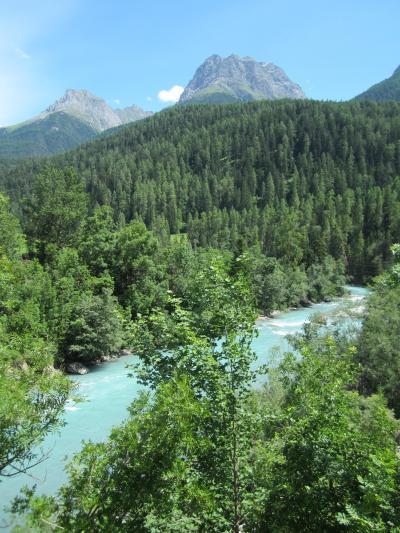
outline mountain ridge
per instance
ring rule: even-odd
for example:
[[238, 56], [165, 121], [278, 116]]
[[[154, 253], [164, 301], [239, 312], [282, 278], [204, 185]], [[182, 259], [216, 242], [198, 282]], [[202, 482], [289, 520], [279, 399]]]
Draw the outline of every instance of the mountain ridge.
[[7, 159], [13, 158], [36, 157], [52, 155], [75, 148], [109, 129], [113, 129], [122, 125], [149, 117], [154, 113], [147, 112], [135, 105], [120, 109], [114, 109], [101, 98], [84, 89], [83, 90], [67, 89], [64, 95], [39, 114], [21, 123], [0, 129], [0, 157]]
[[131, 122], [152, 116], [153, 112], [147, 112], [135, 105], [121, 109], [114, 109], [106, 103], [106, 101], [85, 89], [78, 90], [72, 89], [67, 89], [64, 95], [59, 99], [48, 107], [40, 116], [49, 114], [54, 112], [63, 111], [76, 116], [87, 123], [96, 130], [100, 132]]

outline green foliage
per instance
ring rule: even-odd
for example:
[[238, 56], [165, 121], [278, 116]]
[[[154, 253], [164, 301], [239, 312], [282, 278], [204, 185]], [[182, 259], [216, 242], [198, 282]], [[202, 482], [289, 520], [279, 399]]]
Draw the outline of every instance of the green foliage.
[[399, 338], [400, 334], [400, 244], [395, 244], [391, 247], [394, 263], [390, 270], [376, 279], [374, 294], [369, 298], [366, 313], [358, 343], [357, 359], [362, 365], [362, 371], [358, 385], [361, 392], [367, 395], [381, 390], [387, 398], [389, 406], [393, 409], [398, 417], [400, 413], [400, 393], [398, 376], [400, 372]]
[[313, 351], [304, 346], [300, 361], [288, 355], [281, 368], [281, 378], [286, 394], [279, 414], [266, 420], [267, 436], [273, 435], [272, 440], [267, 440], [269, 446], [260, 450], [258, 477], [265, 490], [265, 504], [262, 531], [383, 531], [388, 531], [400, 523], [397, 509], [399, 464], [394, 436], [398, 426], [389, 413], [381, 397], [372, 397], [367, 400], [360, 399], [357, 393], [348, 388], [357, 379], [351, 355], [339, 354], [332, 338], [322, 350]]
[[304, 270], [298, 267], [291, 268], [282, 266], [281, 262], [274, 258], [264, 256], [257, 251], [251, 250], [250, 256], [251, 264], [251, 270], [250, 274], [253, 288], [258, 308], [265, 314], [271, 314], [274, 310], [283, 309], [293, 306], [308, 305], [310, 296], [310, 283]]
[[[251, 368], [255, 356], [250, 348], [253, 328], [252, 322], [245, 321], [246, 304], [238, 298], [246, 290], [243, 279], [229, 279], [221, 264], [215, 263], [210, 269], [211, 279], [205, 280], [202, 271], [198, 275], [198, 289], [206, 291], [208, 301], [216, 314], [217, 324], [223, 324], [217, 303], [226, 305], [226, 327], [219, 329], [226, 333], [219, 346], [209, 334], [215, 335], [215, 330], [209, 328], [209, 316], [204, 320], [203, 336], [198, 336], [194, 328], [196, 312], [182, 310], [178, 301], [171, 299], [170, 304], [174, 309], [169, 318], [175, 343], [166, 344], [171, 338], [170, 328], [165, 327], [165, 314], [156, 313], [147, 318], [147, 330], [153, 329], [154, 337], [145, 336], [146, 328], [139, 332], [138, 339], [143, 346], [141, 379], [155, 389], [154, 395], [147, 394], [133, 404], [130, 419], [126, 425], [114, 431], [107, 443], [102, 445], [87, 444], [70, 470], [70, 484], [62, 488], [58, 498], [38, 499], [29, 494], [15, 505], [17, 511], [30, 509], [31, 519], [37, 525], [43, 518], [73, 531], [88, 529], [115, 531], [175, 531], [184, 526], [190, 531], [237, 531], [245, 520], [252, 502], [246, 497], [251, 481], [251, 431], [257, 419], [246, 407], [255, 375]], [[230, 300], [223, 292], [231, 286]], [[196, 306], [204, 301], [197, 297]], [[155, 340], [162, 339], [156, 347]]]
[[291, 267], [272, 257], [265, 257], [256, 249], [251, 249], [248, 253], [249, 265], [247, 273], [251, 280], [253, 293], [259, 310], [263, 313], [269, 315], [276, 310], [294, 306], [298, 307], [303, 305], [307, 306], [314, 302], [329, 300], [344, 294], [345, 277], [343, 263], [339, 260], [335, 260], [330, 256], [326, 256], [321, 262], [311, 265], [307, 271], [300, 267]]
[[391, 248], [391, 250], [394, 262], [390, 270], [386, 272], [376, 279], [375, 280], [375, 285], [379, 288], [394, 288], [400, 286], [400, 244], [394, 244]]
[[60, 349], [64, 356], [66, 361], [78, 361], [84, 363], [100, 360], [101, 356], [115, 354], [120, 350], [122, 343], [122, 322], [121, 315], [112, 296], [106, 289], [101, 295], [94, 295], [90, 293], [83, 293], [76, 304], [72, 309], [64, 336], [60, 340]]
[[36, 177], [32, 195], [28, 200], [25, 207], [25, 228], [32, 248], [41, 260], [49, 258], [58, 249], [72, 244], [76, 242], [79, 228], [86, 211], [87, 198], [82, 183], [78, 178], [73, 170], [60, 171], [53, 168], [48, 168]]
[[[152, 399], [145, 395], [135, 401], [131, 408], [131, 417], [127, 423], [113, 431], [109, 441], [103, 444], [87, 443], [73, 465], [69, 467], [70, 484], [62, 488], [58, 499], [52, 498], [35, 499], [30, 511], [31, 521], [42, 526], [43, 518], [70, 531], [163, 531], [163, 524], [168, 524], [166, 531], [173, 531], [180, 527], [187, 526], [193, 531], [212, 522], [215, 517], [213, 494], [196, 471], [196, 464], [211, 448], [211, 444], [197, 437], [198, 429], [208, 417], [207, 406], [196, 401], [188, 381], [183, 378], [163, 384]], [[19, 510], [25, 509], [23, 499], [19, 504]]]
[[255, 264], [254, 263], [253, 282], [256, 293], [258, 307], [265, 313], [269, 313], [274, 310], [281, 309], [285, 307], [287, 303], [287, 291], [288, 287], [286, 274], [278, 261], [274, 258], [263, 257], [259, 255]]
[[400, 101], [400, 67], [398, 67], [390, 78], [384, 80], [372, 86], [368, 90], [356, 97], [356, 99], [361, 100], [366, 100], [378, 102], [389, 101], [391, 100], [396, 101]]
[[357, 357], [363, 368], [359, 385], [360, 389], [363, 393], [368, 394], [382, 390], [388, 400], [390, 406], [395, 410], [396, 414], [400, 415], [400, 391], [399, 387], [400, 359], [399, 345], [400, 327], [400, 287], [381, 289], [371, 296], [368, 303], [367, 313], [360, 336]]
[[169, 290], [174, 294], [181, 297], [187, 293], [188, 281], [192, 276], [192, 272], [196, 269], [198, 262], [198, 255], [193, 250], [185, 235], [182, 235], [171, 237], [169, 245], [165, 250], [165, 272], [168, 283]]
[[7, 202], [1, 196], [0, 201], [0, 217], [3, 222], [2, 247], [0, 251], [0, 476], [12, 476], [25, 471], [31, 466], [42, 459], [39, 452], [34, 450], [49, 431], [53, 431], [61, 424], [64, 407], [72, 387], [70, 382], [53, 368], [55, 348], [47, 337], [47, 321], [52, 292], [50, 279], [37, 262], [21, 261], [20, 256], [25, 247], [24, 239], [15, 220], [7, 210]]
[[133, 316], [139, 313], [148, 313], [150, 309], [162, 300], [164, 292], [159, 284], [160, 274], [156, 264], [157, 241], [147, 229], [144, 224], [137, 221], [133, 221], [119, 231], [117, 235], [113, 263], [116, 293], [121, 303], [130, 308]]
[[148, 316], [139, 318], [131, 327], [130, 345], [140, 357], [140, 374], [145, 383], [156, 384], [172, 375], [179, 366], [182, 358], [183, 369], [190, 374], [197, 371], [193, 368], [189, 369], [184, 366], [194, 364], [200, 373], [206, 363], [199, 363], [187, 348], [200, 343], [203, 350], [211, 349], [216, 351], [215, 358], [218, 354], [217, 345], [232, 334], [250, 334], [256, 316], [251, 293], [248, 281], [240, 269], [240, 258], [236, 261], [239, 271], [233, 274], [228, 273], [232, 266], [231, 261], [225, 261], [220, 253], [208, 251], [200, 257], [196, 270], [190, 270], [182, 299], [174, 297], [169, 290], [164, 308], [156, 308]]
[[77, 251], [71, 248], [64, 248], [55, 255], [52, 265], [51, 274], [53, 279], [54, 299], [50, 312], [49, 328], [57, 345], [58, 351], [57, 363], [62, 366], [65, 362], [78, 361], [88, 363], [96, 361], [101, 357], [116, 353], [122, 344], [122, 312], [112, 294], [113, 281], [105, 272], [99, 277], [93, 277], [88, 268], [81, 260]]
[[95, 209], [92, 215], [86, 218], [83, 222], [81, 229], [81, 235], [78, 247], [80, 256], [84, 264], [89, 268], [90, 272], [93, 276], [101, 276], [107, 273], [111, 273], [114, 262], [114, 258], [116, 251], [116, 226], [113, 220], [111, 208], [104, 206]]
[[322, 263], [313, 265], [308, 269], [307, 273], [309, 280], [309, 288], [308, 293], [311, 300], [315, 302], [326, 300], [330, 300], [335, 297], [344, 295], [344, 291], [343, 287], [345, 283], [344, 268], [343, 264], [340, 262], [336, 262], [330, 257], [326, 257]]
[[399, 428], [381, 397], [376, 395], [364, 400], [352, 387], [358, 376], [352, 353], [340, 353], [332, 337], [315, 347], [304, 338], [300, 360], [290, 353], [262, 391], [250, 391], [254, 376], [251, 367], [253, 357], [247, 336], [228, 335], [218, 350], [205, 338], [198, 338], [188, 325], [187, 314], [181, 310], [174, 327], [182, 331], [181, 340], [187, 344], [143, 361], [149, 370], [147, 380], [155, 386], [154, 393], [146, 393], [131, 406], [129, 422], [114, 430], [106, 443], [97, 444], [87, 443], [69, 468], [69, 483], [54, 497], [37, 497], [30, 491], [14, 503], [14, 511], [26, 514], [28, 524], [42, 528], [45, 523], [71, 531], [152, 531], [239, 532], [243, 526], [250, 531], [333, 531], [396, 531], [400, 520], [398, 511], [400, 462], [396, 450], [395, 435]]
[[62, 416], [66, 401], [71, 393], [71, 384], [60, 372], [54, 371], [52, 366], [53, 362], [54, 348], [42, 339], [26, 335], [23, 343], [11, 337], [7, 337], [1, 331], [0, 356], [0, 477], [17, 475], [43, 459], [36, 447], [41, 442], [48, 432], [54, 431], [62, 422]]
[[9, 201], [4, 195], [0, 193], [0, 251], [11, 258], [15, 258], [19, 257], [26, 252], [26, 246], [25, 239], [22, 233], [19, 222], [16, 217], [11, 214], [9, 208]]
[[233, 331], [244, 331], [255, 319], [255, 304], [248, 278], [246, 274], [248, 257], [240, 256], [235, 259], [225, 257], [220, 253], [211, 250], [197, 256], [196, 268], [192, 272], [188, 279], [186, 293], [183, 294], [183, 300], [186, 306], [192, 313], [196, 321], [195, 329], [199, 334], [212, 339], [218, 339]]

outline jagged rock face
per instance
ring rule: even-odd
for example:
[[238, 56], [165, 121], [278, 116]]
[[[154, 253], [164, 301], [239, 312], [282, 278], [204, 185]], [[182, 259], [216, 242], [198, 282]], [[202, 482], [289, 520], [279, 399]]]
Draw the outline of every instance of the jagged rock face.
[[64, 96], [48, 107], [44, 113], [46, 115], [56, 112], [64, 112], [74, 116], [85, 122], [94, 129], [99, 132], [130, 122], [144, 118], [151, 115], [152, 113], [143, 111], [140, 107], [133, 106], [123, 109], [114, 110], [102, 99], [85, 90], [79, 90], [68, 89]]
[[45, 113], [48, 114], [62, 111], [72, 115], [84, 121], [97, 131], [100, 131], [120, 125], [120, 120], [113, 110], [107, 105], [105, 101], [85, 90], [79, 91], [68, 89], [64, 96], [46, 109]]
[[299, 85], [292, 82], [281, 68], [271, 63], [260, 63], [249, 57], [240, 57], [234, 54], [224, 59], [216, 54], [207, 59], [197, 70], [194, 76], [185, 89], [180, 99], [180, 103], [203, 101], [244, 101], [264, 99], [295, 98], [305, 98], [305, 95]]

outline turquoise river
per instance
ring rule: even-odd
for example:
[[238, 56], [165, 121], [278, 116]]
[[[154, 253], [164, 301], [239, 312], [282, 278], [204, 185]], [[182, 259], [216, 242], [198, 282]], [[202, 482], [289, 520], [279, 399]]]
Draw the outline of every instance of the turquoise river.
[[[87, 375], [71, 377], [77, 382], [79, 392], [85, 401], [67, 405], [65, 413], [65, 425], [58, 433], [48, 436], [41, 447], [48, 457], [43, 463], [29, 470], [29, 475], [21, 474], [16, 477], [3, 479], [0, 483], [0, 531], [8, 531], [12, 530], [10, 517], [3, 509], [17, 494], [24, 485], [32, 486], [36, 484], [39, 493], [53, 494], [66, 479], [64, 468], [65, 463], [75, 452], [79, 451], [84, 440], [101, 441], [105, 439], [113, 426], [120, 424], [126, 418], [128, 406], [137, 395], [140, 387], [132, 377], [128, 377], [127, 365], [133, 360], [133, 356], [124, 356], [113, 362], [103, 364], [93, 369]], [[344, 299], [338, 299], [332, 302], [316, 304], [311, 307], [288, 311], [270, 319], [259, 319], [256, 324], [259, 334], [254, 341], [253, 347], [260, 364], [271, 361], [271, 351], [274, 346], [286, 351], [289, 347], [285, 336], [299, 331], [314, 313], [330, 314], [346, 301], [353, 302], [355, 306], [362, 305], [357, 303], [366, 297], [369, 291], [365, 288], [349, 286], [350, 296]]]

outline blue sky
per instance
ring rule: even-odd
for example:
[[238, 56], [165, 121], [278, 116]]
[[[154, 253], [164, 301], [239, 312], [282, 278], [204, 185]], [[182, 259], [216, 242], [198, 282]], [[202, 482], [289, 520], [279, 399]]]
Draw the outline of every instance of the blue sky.
[[0, 126], [16, 123], [38, 113], [63, 94], [67, 88], [85, 88], [100, 96], [113, 106], [127, 106], [134, 103], [146, 109], [158, 110], [168, 104], [157, 98], [160, 91], [168, 91], [174, 86], [185, 86], [201, 62], [214, 52], [226, 57], [232, 53], [251, 56], [260, 61], [270, 61], [282, 67], [292, 80], [300, 84], [309, 97], [319, 99], [346, 100], [361, 92], [372, 84], [389, 76], [400, 63], [400, 40], [398, 30], [400, 18], [400, 0], [203, 0], [199, 1], [149, 0], [141, 2], [130, 0], [0, 0]]

